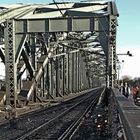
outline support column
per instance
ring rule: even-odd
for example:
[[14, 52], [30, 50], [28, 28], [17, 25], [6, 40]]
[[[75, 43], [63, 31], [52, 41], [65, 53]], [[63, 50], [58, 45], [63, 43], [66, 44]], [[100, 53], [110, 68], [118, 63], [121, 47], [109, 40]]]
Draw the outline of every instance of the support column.
[[[65, 79], [67, 79], [66, 84], [68, 95], [70, 92], [70, 88], [69, 83], [70, 85], [69, 79], [70, 75], [69, 74], [70, 69], [69, 66], [69, 52], [66, 56], [66, 62], [67, 60], [66, 65], [66, 74], [67, 78]], [[68, 51], [68, 50], [67, 49], [67, 51]]]
[[[35, 34], [31, 34], [31, 36], [30, 36], [30, 46], [31, 46], [31, 64], [32, 64], [32, 66], [34, 68], [34, 71], [36, 69], [36, 56], [35, 56], [35, 53], [36, 53], [36, 39], [35, 39]], [[33, 96], [35, 96], [33, 97], [33, 102], [36, 102], [36, 96], [37, 96], [37, 93], [36, 93], [37, 88], [34, 89], [34, 95]], [[32, 78], [32, 77], [31, 77]], [[31, 80], [32, 80], [32, 79]]]
[[15, 62], [15, 56], [16, 52], [15, 39], [16, 38], [15, 33], [14, 20], [7, 20], [7, 22], [5, 30], [5, 62], [6, 78], [6, 103], [7, 105], [11, 105], [12, 104], [16, 109], [17, 93], [17, 64]]
[[41, 88], [40, 86], [41, 90], [40, 88], [41, 92], [40, 90], [41, 94], [41, 97], [44, 97], [45, 89], [45, 79], [46, 75], [45, 77], [46, 73], [44, 69], [43, 68], [43, 73], [41, 79], [40, 83], [41, 81]]
[[50, 65], [50, 61], [49, 61], [46, 67], [46, 74], [45, 87], [47, 93], [46, 94], [48, 99], [50, 96], [50, 70], [49, 69]]
[[73, 54], [69, 53], [69, 90], [71, 94], [72, 92], [72, 55]]
[[84, 85], [83, 80], [84, 76], [83, 73], [84, 75], [83, 70], [83, 65], [82, 61], [83, 63], [83, 58], [81, 54], [80, 68], [80, 74], [81, 86], [81, 90], [83, 90]]
[[81, 65], [82, 67], [81, 62], [82, 56], [81, 58], [81, 53], [79, 53], [79, 89], [81, 92], [82, 88], [82, 68]]
[[[59, 81], [60, 83], [59, 79], [60, 81], [59, 74], [60, 76], [59, 71], [60, 73], [59, 68], [60, 63], [58, 59], [59, 58], [56, 58], [55, 62], [55, 66], [56, 80], [55, 79], [56, 83], [55, 86], [56, 84], [56, 92], [55, 90], [56, 94], [56, 97], [60, 96], [59, 95], [59, 88], [60, 86]], [[57, 54], [57, 53], [56, 52], [56, 54]]]
[[109, 63], [110, 73], [109, 82], [110, 80], [109, 84], [111, 88], [112, 87], [113, 89], [115, 82], [116, 84], [116, 33], [117, 21], [116, 17], [115, 17], [111, 15], [110, 18], [110, 28], [109, 43]]
[[78, 89], [78, 83], [77, 85], [78, 77], [78, 52], [76, 52], [75, 55], [76, 59], [75, 57], [76, 61], [75, 59], [75, 90], [77, 93]]
[[76, 92], [75, 91], [75, 67], [74, 66], [75, 62], [74, 59], [75, 61], [74, 57], [74, 53], [71, 54], [72, 58], [72, 76], [71, 74], [72, 78], [72, 82], [71, 80], [72, 84], [72, 93]]
[[[66, 84], [65, 79], [65, 56], [66, 55], [62, 56], [62, 95], [65, 95]], [[63, 47], [63, 51], [62, 51], [64, 54], [64, 45]]]
[[80, 73], [79, 66], [80, 68], [79, 63], [80, 59], [79, 61], [80, 56], [79, 58], [80, 54], [78, 51], [77, 56], [77, 90], [78, 92], [80, 88], [79, 87], [79, 76], [80, 78], [79, 74], [80, 76], [79, 71]]
[[75, 93], [76, 89], [76, 60], [75, 53], [72, 53], [72, 60], [73, 66], [72, 64], [73, 68], [72, 66], [73, 74], [72, 73], [73, 80], [73, 93]]
[[84, 61], [85, 57], [83, 57], [83, 63], [82, 67], [83, 71], [83, 87], [84, 85], [83, 89], [85, 90], [87, 87], [87, 81], [85, 68], [86, 66], [85, 67], [85, 62]]
[[52, 64], [53, 66], [52, 62], [53, 63], [51, 59], [50, 58], [49, 71], [49, 78], [50, 76], [49, 80], [50, 78], [49, 83], [50, 86], [49, 87], [49, 92], [51, 96], [54, 96], [54, 91], [52, 90], [54, 90], [53, 86], [54, 88], [53, 83], [54, 85], [53, 74], [53, 68]]

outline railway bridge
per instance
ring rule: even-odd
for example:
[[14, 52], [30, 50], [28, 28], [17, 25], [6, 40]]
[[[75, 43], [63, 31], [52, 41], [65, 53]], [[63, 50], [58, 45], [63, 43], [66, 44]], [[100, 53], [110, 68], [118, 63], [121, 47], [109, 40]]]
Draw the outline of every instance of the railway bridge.
[[36, 4], [32, 5], [22, 5], [12, 8], [6, 9], [2, 9], [0, 17], [1, 29], [1, 43], [6, 44], [0, 48], [0, 57], [5, 66], [5, 78], [6, 84], [4, 85], [6, 90], [6, 104], [13, 104], [16, 108], [17, 101], [22, 102], [40, 101], [41, 102], [48, 98], [62, 97], [63, 95], [67, 95], [71, 93], [77, 93], [84, 90], [103, 85], [103, 84], [109, 87], [114, 87], [115, 83], [116, 75], [116, 35], [117, 19], [118, 13], [114, 2], [93, 2], [89, 3], [56, 3], [45, 5], [40, 5]]
[[9, 106], [15, 109], [19, 107], [24, 107], [30, 104], [39, 103], [43, 104], [50, 100], [53, 101], [60, 98], [69, 97], [72, 95], [77, 96], [83, 92], [104, 86], [108, 89], [110, 88], [114, 91], [113, 93], [114, 99], [118, 104], [120, 112], [124, 111], [119, 105], [119, 98], [115, 98], [118, 93], [114, 90], [117, 84], [116, 79], [116, 38], [116, 34], [118, 23], [117, 19], [119, 15], [114, 1], [95, 1], [93, 2], [68, 3], [63, 2], [61, 3], [39, 4], [27, 4], [29, 5], [19, 4], [11, 6], [0, 7], [0, 57], [4, 67], [5, 67], [5, 73], [4, 78], [1, 83], [0, 98], [0, 103], [5, 106]]

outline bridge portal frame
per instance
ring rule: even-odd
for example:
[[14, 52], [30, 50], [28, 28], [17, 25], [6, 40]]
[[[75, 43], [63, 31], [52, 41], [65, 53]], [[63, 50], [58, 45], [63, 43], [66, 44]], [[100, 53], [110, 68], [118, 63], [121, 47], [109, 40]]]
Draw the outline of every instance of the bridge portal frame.
[[[8, 19], [7, 22], [5, 30], [5, 54], [6, 76], [6, 103], [9, 104], [13, 101], [16, 108], [17, 100], [17, 64], [22, 53], [26, 53], [23, 51], [24, 43], [26, 40], [28, 34], [43, 33], [47, 32], [48, 33], [69, 32], [79, 32], [90, 31], [95, 32], [99, 35], [99, 39], [102, 46], [105, 52], [106, 57], [107, 59], [106, 61], [107, 67], [106, 69], [107, 77], [109, 77], [106, 82], [109, 83], [109, 86], [114, 86], [116, 70], [115, 64], [116, 46], [115, 42], [116, 40], [116, 16], [110, 15], [106, 15], [108, 16], [101, 16], [97, 17], [97, 16], [92, 17], [60, 18], [56, 18], [50, 19], [46, 18], [42, 19]], [[51, 48], [47, 48], [49, 51], [48, 57], [45, 59], [44, 64], [35, 78], [28, 95], [32, 94], [34, 87], [35, 89], [36, 81], [40, 79], [40, 74], [43, 73], [43, 70], [48, 62], [48, 61], [51, 56], [51, 52], [53, 48], [49, 47]], [[26, 59], [27, 63], [26, 64], [28, 70], [33, 77], [34, 75], [35, 70], [33, 67]], [[85, 79], [86, 75], [84, 75], [78, 80]], [[114, 73], [112, 72], [110, 74], [110, 71], [115, 71]], [[80, 67], [80, 65], [77, 66]]]

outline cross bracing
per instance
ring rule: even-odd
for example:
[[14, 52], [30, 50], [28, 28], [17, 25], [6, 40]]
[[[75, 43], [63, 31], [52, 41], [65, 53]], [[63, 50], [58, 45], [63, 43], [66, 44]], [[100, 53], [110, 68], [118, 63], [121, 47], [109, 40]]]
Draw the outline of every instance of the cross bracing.
[[82, 3], [61, 3], [45, 5], [29, 5], [11, 8], [3, 11], [0, 15], [1, 31], [1, 40], [5, 45], [4, 49], [0, 48], [0, 56], [6, 67], [6, 104], [12, 104], [16, 107], [19, 104], [38, 101], [42, 102], [47, 99], [52, 99], [72, 93], [76, 93], [83, 90], [91, 88], [95, 86], [100, 86], [100, 79], [106, 79], [107, 86], [113, 86], [115, 83], [115, 73], [110, 73], [110, 70], [115, 71], [115, 65], [116, 46], [115, 42], [116, 38], [116, 30], [118, 13], [114, 2], [104, 2], [96, 1], [98, 2]]

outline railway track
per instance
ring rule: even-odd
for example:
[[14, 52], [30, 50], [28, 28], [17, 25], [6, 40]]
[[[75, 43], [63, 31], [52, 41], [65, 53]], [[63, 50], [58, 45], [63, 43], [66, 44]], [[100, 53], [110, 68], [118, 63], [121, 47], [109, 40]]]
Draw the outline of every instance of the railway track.
[[74, 133], [74, 131], [78, 128], [81, 123], [83, 119], [86, 115], [91, 109], [92, 107], [96, 105], [100, 96], [101, 92], [100, 93], [100, 94], [91, 95], [86, 98], [75, 104], [71, 107], [67, 109], [67, 110], [63, 112], [59, 115], [47, 122], [34, 129], [23, 135], [17, 138], [17, 140], [21, 140], [25, 139], [30, 140], [35, 139], [33, 140], [40, 139], [45, 139], [50, 140], [54, 139], [61, 140], [70, 139]]
[[64, 132], [60, 135], [62, 136], [59, 136], [58, 140], [62, 140], [69, 139], [70, 140], [77, 131], [82, 123], [84, 118], [85, 118], [85, 117], [91, 110], [95, 105], [96, 107], [97, 100], [98, 102], [98, 96], [96, 99], [95, 97], [93, 101], [91, 101], [91, 102], [80, 117], [79, 115], [79, 118], [77, 118]]
[[[74, 113], [71, 114], [78, 114], [78, 112], [76, 110], [81, 110], [80, 103], [83, 107], [85, 103], [81, 103], [85, 100], [93, 98], [92, 96], [97, 94], [98, 95], [104, 90], [102, 89], [97, 89], [93, 91], [81, 96], [70, 100], [62, 103], [56, 106], [53, 106], [48, 108], [44, 108], [38, 111], [33, 112], [35, 113], [30, 113], [22, 116], [19, 118], [14, 119], [9, 121], [9, 122], [0, 126], [1, 127], [0, 132], [0, 139], [6, 140], [13, 139], [23, 139], [27, 137], [29, 135], [35, 132], [40, 128], [44, 127], [45, 125], [52, 124], [55, 119], [57, 119], [57, 122], [61, 122], [66, 119], [62, 119], [64, 114], [66, 114], [72, 110], [79, 104], [79, 108], [75, 109]], [[71, 116], [69, 113], [66, 118], [70, 119], [69, 116]], [[84, 109], [82, 109], [83, 111], [84, 114]], [[81, 117], [81, 114], [80, 115]], [[51, 130], [50, 131], [51, 133]]]

